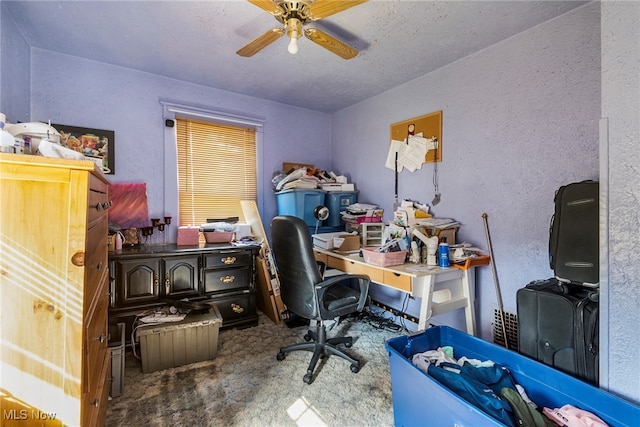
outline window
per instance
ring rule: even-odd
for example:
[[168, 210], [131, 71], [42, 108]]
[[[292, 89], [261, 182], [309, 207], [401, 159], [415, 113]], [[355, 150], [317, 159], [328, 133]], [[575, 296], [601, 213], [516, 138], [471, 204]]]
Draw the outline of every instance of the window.
[[241, 222], [245, 220], [240, 204], [241, 200], [257, 200], [256, 159], [256, 132], [254, 128], [239, 127], [176, 116], [177, 149], [178, 161], [178, 198], [180, 225], [198, 225], [204, 223], [210, 218], [239, 217]]

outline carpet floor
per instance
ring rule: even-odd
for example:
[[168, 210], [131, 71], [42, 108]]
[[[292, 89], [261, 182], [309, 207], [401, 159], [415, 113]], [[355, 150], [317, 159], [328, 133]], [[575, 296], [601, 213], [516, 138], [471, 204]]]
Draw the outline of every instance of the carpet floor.
[[106, 426], [236, 426], [240, 427], [293, 426], [347, 427], [354, 426], [393, 426], [393, 414], [388, 355], [384, 343], [403, 332], [385, 327], [379, 322], [366, 317], [344, 319], [327, 333], [329, 337], [349, 335], [354, 337], [354, 346], [347, 351], [362, 362], [359, 373], [351, 373], [349, 362], [336, 356], [321, 359], [316, 368], [312, 385], [302, 381], [312, 354], [306, 351], [289, 353], [284, 361], [277, 361], [276, 356], [280, 347], [302, 341], [307, 329], [306, 325], [290, 328], [285, 325], [276, 325], [261, 313], [258, 326], [240, 330], [224, 330], [219, 332], [217, 357], [211, 360], [150, 373], [143, 373], [141, 361], [127, 348], [123, 394], [110, 400], [107, 409]]

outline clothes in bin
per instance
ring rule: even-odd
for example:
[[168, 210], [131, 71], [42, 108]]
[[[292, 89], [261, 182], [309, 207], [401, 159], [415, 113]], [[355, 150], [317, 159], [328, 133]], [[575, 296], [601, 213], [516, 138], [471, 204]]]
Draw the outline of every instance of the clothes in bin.
[[437, 326], [412, 336], [402, 336], [388, 340], [386, 346], [389, 356], [395, 426], [422, 426], [426, 425], [441, 426], [506, 426], [504, 424], [468, 402], [412, 363], [411, 358], [416, 354], [446, 346], [453, 347], [456, 359], [464, 357], [486, 361], [491, 360], [507, 368], [514, 382], [522, 386], [531, 400], [540, 408], [559, 408], [570, 405], [598, 416], [611, 427], [638, 426], [637, 421], [640, 417], [640, 407], [573, 377], [527, 357], [446, 326]]
[[329, 217], [324, 222], [324, 226], [335, 227], [343, 226], [342, 215], [339, 213], [347, 210], [348, 206], [355, 204], [357, 201], [357, 197], [358, 191], [340, 192], [331, 191], [326, 193], [325, 198], [325, 205], [329, 211]]
[[317, 220], [314, 215], [314, 211], [317, 206], [323, 206], [325, 202], [325, 191], [321, 190], [307, 189], [291, 189], [276, 193], [276, 198], [278, 215], [289, 215], [298, 217], [304, 220], [308, 226], [316, 226]]
[[214, 359], [217, 355], [219, 329], [222, 323], [222, 318], [216, 305], [211, 305], [211, 309], [206, 314], [190, 314], [180, 321], [140, 326], [136, 331], [136, 338], [140, 343], [140, 347], [143, 373], [147, 373], [202, 361]]

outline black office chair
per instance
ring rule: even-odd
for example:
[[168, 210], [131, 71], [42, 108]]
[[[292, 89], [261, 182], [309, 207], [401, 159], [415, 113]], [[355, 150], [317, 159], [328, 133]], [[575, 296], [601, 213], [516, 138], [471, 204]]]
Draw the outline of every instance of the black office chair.
[[[281, 362], [289, 352], [301, 350], [314, 352], [303, 381], [308, 384], [312, 384], [314, 371], [320, 357], [335, 355], [345, 359], [351, 363], [351, 372], [358, 373], [361, 362], [336, 347], [341, 344], [350, 349], [353, 343], [353, 337], [327, 338], [325, 321], [337, 319], [342, 316], [361, 311], [366, 303], [370, 279], [367, 275], [342, 274], [324, 279], [315, 258], [309, 229], [302, 219], [292, 216], [277, 216], [272, 221], [271, 228], [272, 248], [280, 281], [281, 297], [288, 310], [299, 316], [316, 322], [315, 332], [310, 328], [304, 338], [306, 342], [298, 343], [281, 348], [276, 358]], [[340, 284], [357, 278], [359, 290]]]

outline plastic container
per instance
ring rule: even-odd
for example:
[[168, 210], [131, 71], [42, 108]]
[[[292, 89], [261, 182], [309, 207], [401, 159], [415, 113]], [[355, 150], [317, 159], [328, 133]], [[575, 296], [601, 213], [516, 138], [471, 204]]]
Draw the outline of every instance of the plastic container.
[[331, 191], [326, 193], [324, 205], [329, 209], [329, 215], [328, 219], [324, 221], [324, 226], [338, 227], [343, 225], [342, 217], [340, 214], [341, 211], [345, 211], [347, 207], [357, 202], [358, 191], [344, 192]]
[[394, 425], [399, 426], [504, 426], [500, 422], [464, 400], [414, 365], [410, 359], [414, 354], [443, 346], [453, 346], [456, 359], [463, 356], [483, 360], [492, 360], [508, 368], [516, 382], [524, 387], [529, 397], [540, 407], [558, 408], [569, 404], [597, 415], [611, 427], [628, 426], [637, 426], [640, 419], [640, 407], [580, 380], [520, 354], [446, 326], [431, 327], [419, 335], [394, 337], [386, 342], [390, 364]]
[[207, 314], [189, 314], [183, 321], [158, 324], [152, 324], [139, 327], [136, 332], [136, 337], [140, 342], [142, 366], [143, 373], [147, 373], [216, 358], [217, 352], [219, 330], [222, 323], [222, 318], [217, 306], [213, 305]]
[[204, 232], [205, 240], [208, 243], [228, 243], [234, 240], [235, 234], [234, 232]]
[[385, 252], [387, 253], [377, 252], [369, 248], [363, 248], [361, 249], [365, 262], [377, 266], [386, 267], [400, 265], [404, 264], [406, 258], [407, 250], [392, 252]]
[[309, 189], [305, 190], [297, 189], [293, 189], [276, 193], [276, 198], [278, 215], [289, 215], [298, 217], [304, 220], [308, 226], [315, 226], [317, 221], [314, 215], [314, 211], [316, 207], [325, 203], [325, 191]]
[[[109, 325], [111, 338], [109, 345], [111, 352], [111, 386], [110, 395], [112, 398], [122, 395], [124, 389], [125, 357], [125, 323], [119, 323], [116, 325]], [[115, 330], [111, 330], [112, 326]]]

